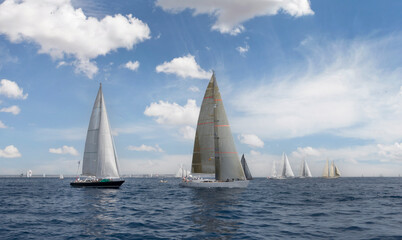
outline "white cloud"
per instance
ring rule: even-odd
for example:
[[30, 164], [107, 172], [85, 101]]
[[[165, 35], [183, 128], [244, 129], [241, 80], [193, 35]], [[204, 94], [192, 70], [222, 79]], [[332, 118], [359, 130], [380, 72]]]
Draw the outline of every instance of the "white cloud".
[[0, 122], [0, 129], [3, 128], [3, 129], [8, 127], [1, 121]]
[[196, 131], [193, 127], [188, 126], [184, 126], [179, 129], [179, 132], [184, 139], [190, 140], [194, 140]]
[[236, 49], [240, 54], [242, 56], [246, 56], [244, 55], [248, 52], [249, 48], [249, 46], [246, 42], [246, 45], [244, 47], [240, 46], [239, 45]]
[[198, 88], [199, 87], [193, 86], [188, 89], [192, 92], [198, 92], [201, 90]]
[[159, 145], [151, 146], [146, 145], [142, 144], [142, 145], [138, 147], [136, 146], [128, 146], [127, 148], [128, 150], [137, 151], [155, 152], [164, 152], [163, 149], [160, 148]]
[[16, 158], [21, 157], [21, 155], [19, 151], [15, 146], [11, 145], [10, 145], [6, 147], [5, 148], [4, 150], [0, 149], [0, 157], [7, 158]]
[[71, 146], [67, 146], [65, 145], [60, 148], [49, 148], [49, 152], [51, 153], [60, 154], [69, 154], [74, 156], [78, 156], [79, 154], [77, 150], [73, 147]]
[[102, 55], [104, 55], [119, 48], [131, 49], [135, 45], [150, 38], [150, 31], [148, 26], [140, 20], [130, 15], [125, 16], [118, 14], [111, 16], [105, 16], [102, 20], [92, 17], [87, 17], [81, 9], [74, 9], [70, 0], [41, 1], [31, 0], [20, 1], [12, 0], [6, 0], [0, 6], [0, 34], [5, 34], [12, 43], [19, 43], [23, 41], [34, 42], [40, 46], [39, 53], [45, 53], [50, 55], [54, 59], [61, 59], [72, 57], [76, 59], [73, 63], [77, 71], [86, 74], [90, 79], [98, 70], [96, 63], [90, 60]]
[[9, 98], [20, 99], [26, 99], [28, 96], [28, 94], [24, 94], [23, 91], [23, 89], [19, 87], [17, 83], [6, 79], [2, 79], [0, 82], [0, 95], [4, 95]]
[[2, 109], [1, 107], [0, 112], [4, 112], [11, 113], [14, 115], [18, 115], [20, 112], [20, 108], [18, 106], [14, 105], [9, 107], [3, 108]]
[[402, 50], [402, 35], [392, 35], [387, 37], [372, 39], [357, 39], [349, 41], [319, 41], [326, 44], [320, 44], [311, 37], [300, 45], [298, 51], [302, 53], [306, 59], [305, 65], [287, 67], [285, 75], [278, 76], [274, 79], [266, 79], [258, 84], [252, 84], [253, 87], [239, 87], [239, 91], [233, 101], [237, 111], [241, 113], [231, 121], [238, 127], [240, 132], [258, 132], [260, 136], [266, 138], [281, 139], [299, 137], [319, 133], [332, 134], [347, 137], [366, 139], [374, 139], [380, 142], [393, 142], [398, 140], [402, 134], [402, 126], [399, 121], [402, 117], [402, 97], [399, 93], [400, 89], [400, 79], [402, 79], [401, 59], [397, 54], [398, 50]]
[[275, 15], [282, 11], [292, 16], [299, 17], [305, 15], [315, 14], [310, 7], [310, 2], [307, 0], [291, 0], [287, 1], [267, 0], [263, 1], [259, 0], [250, 0], [246, 1], [242, 0], [222, 0], [218, 1], [214, 0], [205, 0], [201, 1], [195, 0], [189, 0], [185, 1], [179, 0], [158, 0], [155, 4], [163, 9], [163, 10], [175, 13], [188, 9], [192, 9], [194, 11], [194, 15], [207, 14], [217, 18], [216, 21], [212, 27], [212, 30], [216, 30], [222, 33], [227, 33], [232, 35], [236, 35], [244, 31], [244, 26], [240, 24], [257, 16]]
[[397, 143], [397, 142], [392, 145], [386, 145], [378, 144], [377, 146], [379, 150], [378, 154], [383, 158], [384, 158], [390, 161], [402, 161], [402, 143]]
[[298, 147], [296, 151], [292, 152], [292, 156], [293, 156], [297, 158], [301, 158], [311, 156], [320, 156], [320, 152], [317, 150], [311, 147], [307, 147], [301, 148], [303, 147]]
[[169, 62], [164, 62], [163, 64], [156, 66], [156, 70], [159, 74], [161, 72], [169, 74], [174, 74], [180, 77], [185, 78], [189, 77], [191, 78], [204, 79], [208, 79], [210, 78], [212, 73], [204, 70], [199, 66], [195, 60], [195, 57], [189, 54], [189, 55], [181, 57], [175, 58]]
[[151, 105], [146, 107], [144, 114], [151, 117], [156, 117], [156, 121], [160, 124], [177, 125], [195, 125], [197, 121], [200, 109], [196, 106], [196, 101], [189, 98], [185, 106], [181, 106], [176, 103], [165, 102], [161, 100], [157, 103], [151, 103]]
[[241, 143], [249, 145], [251, 147], [255, 147], [260, 148], [264, 147], [264, 143], [257, 135], [251, 134], [240, 134], [238, 137]]
[[137, 61], [134, 62], [130, 61], [128, 62], [123, 66], [126, 66], [124, 67], [133, 71], [137, 71], [139, 67], [140, 63]]

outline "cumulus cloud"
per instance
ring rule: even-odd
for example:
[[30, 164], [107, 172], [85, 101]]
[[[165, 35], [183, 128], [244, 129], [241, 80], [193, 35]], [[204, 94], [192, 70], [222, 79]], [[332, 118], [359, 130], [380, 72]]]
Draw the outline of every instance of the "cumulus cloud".
[[[401, 62], [401, 58], [396, 54], [401, 48], [402, 35], [392, 35], [380, 38], [366, 39], [324, 41], [320, 43], [311, 37], [302, 42], [298, 50], [305, 58], [305, 62], [300, 66], [287, 67], [286, 74], [272, 79], [266, 79], [257, 84], [250, 84], [254, 87], [241, 87], [233, 101], [236, 108], [241, 114], [231, 121], [240, 128], [236, 131], [247, 131], [258, 132], [261, 137], [279, 139], [300, 137], [318, 133], [327, 133], [344, 137], [349, 137], [389, 142], [397, 141], [402, 135], [402, 126], [399, 121], [402, 117], [402, 96], [399, 92], [402, 77]], [[251, 118], [253, 123], [249, 125]]]
[[130, 61], [128, 62], [123, 66], [126, 68], [133, 71], [137, 71], [139, 67], [140, 63], [137, 61], [134, 62]]
[[204, 70], [199, 66], [195, 60], [195, 57], [189, 54], [189, 55], [181, 57], [175, 58], [169, 62], [164, 62], [163, 64], [156, 66], [156, 70], [159, 74], [161, 72], [169, 74], [174, 74], [180, 77], [185, 78], [189, 77], [190, 78], [204, 79], [208, 79], [210, 78], [212, 73]]
[[7, 127], [1, 120], [0, 122], [0, 129], [3, 128], [7, 128]]
[[247, 43], [244, 47], [240, 46], [239, 45], [236, 49], [240, 54], [242, 56], [246, 56], [244, 55], [248, 52], [249, 48], [249, 46]]
[[146, 107], [144, 114], [151, 117], [156, 117], [156, 122], [160, 124], [177, 125], [195, 125], [197, 121], [198, 116], [200, 109], [196, 106], [196, 100], [188, 99], [186, 105], [182, 106], [176, 103], [165, 102], [161, 100], [157, 103], [151, 103], [151, 105]]
[[0, 157], [7, 158], [16, 158], [21, 157], [21, 155], [18, 149], [13, 145], [8, 145], [10, 146], [5, 147], [5, 149], [0, 149]]
[[136, 146], [128, 146], [127, 148], [128, 150], [137, 151], [155, 152], [164, 152], [163, 149], [160, 148], [159, 145], [151, 146], [146, 145], [142, 144], [142, 145], [138, 147]]
[[256, 135], [252, 134], [242, 134], [238, 136], [238, 140], [239, 139], [241, 143], [248, 145], [251, 147], [262, 148], [264, 146], [264, 142]]
[[192, 92], [198, 92], [201, 90], [198, 88], [199, 87], [193, 86], [188, 89]]
[[318, 150], [311, 147], [307, 147], [301, 148], [303, 147], [298, 147], [296, 151], [292, 152], [292, 156], [293, 156], [297, 158], [301, 158], [309, 156], [320, 156], [320, 152]]
[[13, 43], [19, 43], [24, 41], [37, 43], [40, 48], [38, 52], [48, 54], [54, 59], [61, 60], [72, 57], [75, 59], [72, 63], [75, 67], [76, 72], [84, 73], [90, 78], [97, 73], [98, 69], [95, 62], [91, 60], [101, 55], [105, 55], [110, 52], [120, 48], [132, 49], [133, 46], [150, 38], [150, 30], [148, 26], [140, 20], [130, 15], [125, 16], [118, 14], [111, 16], [107, 16], [99, 20], [93, 17], [87, 17], [80, 8], [74, 9], [70, 0], [41, 1], [31, 0], [20, 1], [14, 0], [6, 0], [0, 6], [0, 34], [6, 35], [9, 40]]
[[0, 95], [3, 95], [9, 98], [20, 99], [26, 99], [28, 96], [28, 94], [25, 94], [24, 95], [22, 87], [21, 89], [16, 82], [5, 79], [2, 79], [0, 82]]
[[244, 31], [244, 27], [242, 23], [259, 16], [275, 15], [282, 11], [283, 12], [295, 17], [314, 14], [310, 7], [310, 2], [307, 0], [292, 0], [286, 1], [268, 0], [264, 1], [258, 0], [250, 0], [246, 1], [242, 0], [222, 0], [218, 1], [214, 0], [205, 0], [201, 1], [195, 0], [189, 0], [185, 1], [179, 0], [158, 0], [155, 4], [163, 9], [163, 10], [175, 13], [190, 9], [194, 11], [194, 15], [207, 14], [216, 17], [216, 22], [213, 24], [212, 29], [226, 34], [236, 35]]
[[184, 126], [179, 129], [179, 132], [184, 139], [190, 140], [194, 140], [196, 131], [193, 127], [188, 126]]
[[65, 145], [60, 148], [49, 148], [49, 152], [51, 153], [58, 154], [69, 154], [74, 156], [78, 156], [79, 154], [77, 150], [73, 147], [71, 146], [67, 146]]
[[20, 108], [18, 106], [14, 105], [13, 106], [2, 108], [1, 107], [0, 112], [12, 113], [14, 115], [18, 115], [20, 112]]

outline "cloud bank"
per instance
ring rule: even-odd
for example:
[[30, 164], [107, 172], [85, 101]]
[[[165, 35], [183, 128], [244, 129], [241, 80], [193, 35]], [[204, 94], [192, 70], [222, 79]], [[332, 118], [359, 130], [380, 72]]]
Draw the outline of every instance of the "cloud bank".
[[49, 152], [51, 153], [58, 154], [69, 154], [74, 156], [78, 156], [79, 154], [77, 150], [73, 147], [71, 146], [67, 146], [65, 145], [60, 148], [49, 148]]
[[128, 150], [137, 151], [155, 152], [164, 152], [162, 148], [159, 147], [159, 145], [151, 146], [146, 145], [142, 144], [142, 145], [138, 147], [136, 146], [128, 146], [127, 148]]

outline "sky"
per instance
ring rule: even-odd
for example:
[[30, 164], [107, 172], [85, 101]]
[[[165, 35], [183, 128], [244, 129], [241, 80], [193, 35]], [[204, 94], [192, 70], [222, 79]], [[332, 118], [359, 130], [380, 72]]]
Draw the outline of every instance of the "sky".
[[181, 164], [190, 169], [196, 124], [203, 95], [213, 70], [216, 76], [239, 156], [244, 153], [252, 174], [258, 177], [270, 176], [274, 161], [279, 170], [282, 153], [286, 152], [295, 173], [299, 172], [302, 158], [306, 159], [314, 176], [321, 176], [327, 158], [335, 162], [343, 176], [398, 176], [402, 171], [402, 2], [397, 0], [380, 1], [368, 0], [347, 1], [267, 0], [204, 0], [109, 1], [105, 0], [0, 0], [0, 174], [19, 174], [31, 169], [34, 174], [78, 174], [78, 161], [82, 161], [86, 134], [91, 111], [101, 82], [119, 161], [121, 174], [174, 174]]

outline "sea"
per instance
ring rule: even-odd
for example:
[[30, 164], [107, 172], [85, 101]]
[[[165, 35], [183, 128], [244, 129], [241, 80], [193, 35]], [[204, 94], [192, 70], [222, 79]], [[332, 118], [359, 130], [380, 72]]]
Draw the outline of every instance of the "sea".
[[402, 178], [362, 178], [323, 179], [322, 178], [277, 180], [261, 178], [252, 179], [247, 189], [195, 189], [179, 187], [180, 179], [166, 178], [167, 182], [161, 182], [159, 178], [127, 178], [121, 189], [72, 188], [69, 184], [73, 179], [41, 178], [1, 178], [0, 195], [0, 239], [231, 239], [402, 239]]

